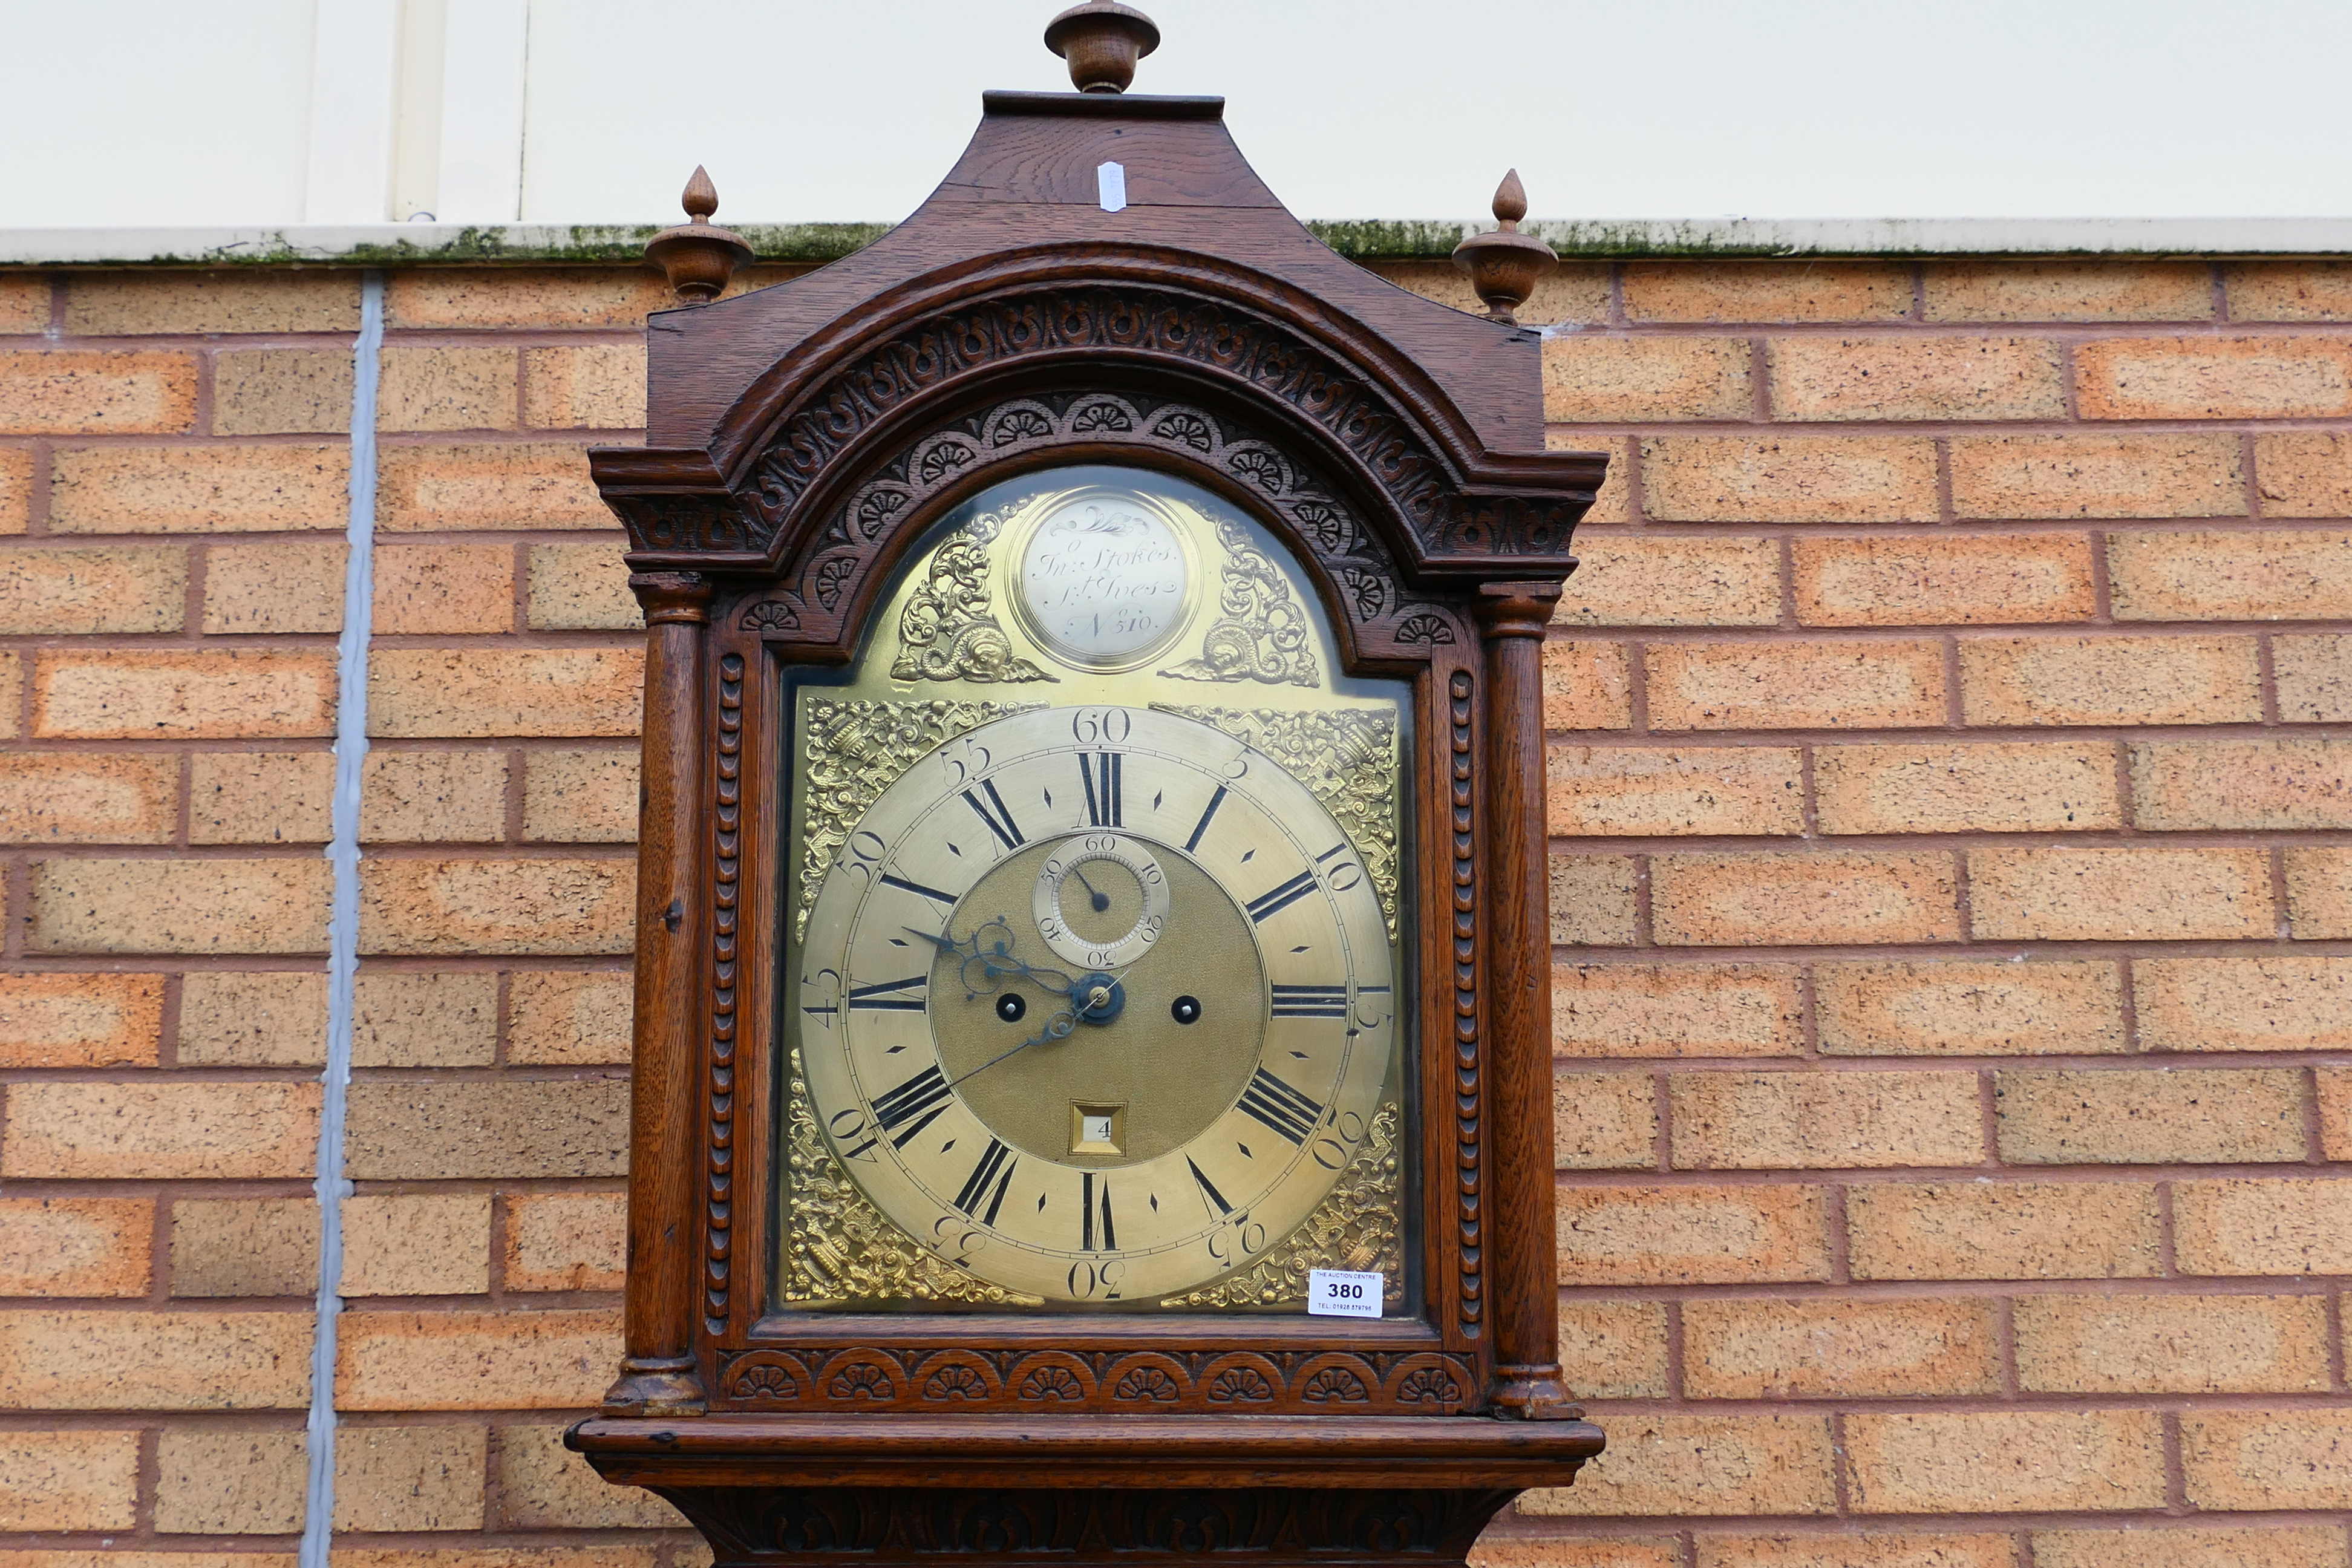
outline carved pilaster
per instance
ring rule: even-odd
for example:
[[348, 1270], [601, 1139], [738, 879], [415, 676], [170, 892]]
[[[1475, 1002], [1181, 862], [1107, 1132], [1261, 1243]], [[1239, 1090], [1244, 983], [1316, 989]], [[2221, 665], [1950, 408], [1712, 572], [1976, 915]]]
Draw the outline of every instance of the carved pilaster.
[[1580, 1416], [1561, 1382], [1557, 1346], [1557, 1252], [1549, 1072], [1551, 1013], [1541, 679], [1542, 639], [1563, 584], [1543, 581], [1486, 584], [1475, 605], [1487, 655], [1485, 713], [1488, 952], [1495, 957], [1487, 978], [1490, 1152], [1495, 1190], [1514, 1194], [1514, 1212], [1496, 1216], [1492, 1254], [1498, 1411], [1531, 1420]]
[[602, 1404], [608, 1415], [654, 1416], [699, 1415], [707, 1404], [692, 1352], [694, 1228], [695, 978], [701, 925], [696, 910], [701, 743], [699, 727], [702, 643], [713, 586], [698, 573], [656, 573], [631, 576], [648, 625], [645, 689], [633, 1058], [628, 1271], [622, 1372]]

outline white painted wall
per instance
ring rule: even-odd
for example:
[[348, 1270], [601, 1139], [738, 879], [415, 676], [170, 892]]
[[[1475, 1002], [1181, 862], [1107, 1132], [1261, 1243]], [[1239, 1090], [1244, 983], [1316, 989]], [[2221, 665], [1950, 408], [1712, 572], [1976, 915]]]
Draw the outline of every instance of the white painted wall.
[[[1139, 79], [1141, 90], [1223, 92], [1241, 144], [1296, 212], [1317, 218], [1471, 216], [1507, 164], [1520, 167], [1538, 217], [2307, 216], [2352, 215], [2352, 99], [2336, 79], [2352, 47], [2352, 5], [2333, 0], [1997, 0], [1925, 5], [1853, 0], [1148, 0], [1167, 40]], [[667, 222], [692, 165], [707, 163], [722, 194], [722, 222], [896, 219], [929, 192], [971, 130], [982, 87], [1061, 88], [1066, 78], [1037, 41], [1054, 0], [703, 0], [674, 6], [598, 0], [0, 0], [0, 53], [15, 66], [0, 105], [0, 227], [374, 222], [429, 212], [443, 222]]]

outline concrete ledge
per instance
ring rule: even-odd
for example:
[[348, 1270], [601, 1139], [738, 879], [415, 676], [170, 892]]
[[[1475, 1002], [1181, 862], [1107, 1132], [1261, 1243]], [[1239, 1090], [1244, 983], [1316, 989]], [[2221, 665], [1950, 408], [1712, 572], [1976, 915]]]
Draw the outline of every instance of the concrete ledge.
[[[1528, 226], [1565, 256], [1633, 258], [2027, 255], [2038, 256], [2352, 256], [2352, 217], [2338, 218], [1843, 219], [1547, 220]], [[657, 226], [386, 225], [195, 228], [0, 229], [0, 267], [291, 265], [392, 266], [635, 262]], [[1340, 253], [1364, 261], [1443, 258], [1465, 236], [1494, 225], [1463, 220], [1311, 220], [1307, 226]], [[762, 262], [824, 262], [850, 254], [887, 232], [889, 224], [737, 225]]]

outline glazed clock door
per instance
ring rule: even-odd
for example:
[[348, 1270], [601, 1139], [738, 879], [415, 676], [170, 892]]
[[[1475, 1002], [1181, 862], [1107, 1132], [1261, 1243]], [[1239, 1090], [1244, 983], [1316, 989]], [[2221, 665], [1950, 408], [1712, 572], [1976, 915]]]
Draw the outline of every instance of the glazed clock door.
[[846, 679], [803, 678], [788, 693], [795, 864], [787, 868], [777, 1305], [787, 1310], [1023, 1307], [1101, 1310], [1305, 1310], [1313, 1270], [1374, 1276], [1381, 1316], [1415, 1316], [1408, 1215], [1411, 1011], [1398, 939], [1407, 689], [1340, 675], [1321, 611], [1279, 543], [1225, 501], [1160, 474], [1092, 468], [1048, 471], [992, 488], [949, 517], [912, 555]]

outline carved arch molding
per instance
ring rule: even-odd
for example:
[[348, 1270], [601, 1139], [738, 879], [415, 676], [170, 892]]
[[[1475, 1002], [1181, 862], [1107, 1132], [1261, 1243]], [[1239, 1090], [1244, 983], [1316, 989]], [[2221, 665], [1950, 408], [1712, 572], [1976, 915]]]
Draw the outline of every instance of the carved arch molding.
[[[1270, 404], [1336, 452], [1382, 498], [1423, 556], [1560, 557], [1591, 494], [1468, 495], [1414, 419], [1356, 369], [1286, 326], [1227, 300], [1166, 288], [1103, 286], [1020, 291], [931, 314], [885, 335], [807, 393], [777, 423], [731, 493], [608, 487], [637, 555], [667, 566], [779, 570], [755, 626], [789, 643], [833, 644], [866, 593], [898, 529], [982, 465], [1082, 446], [1097, 460], [1159, 453], [1182, 468], [1207, 468], [1261, 502], [1323, 570], [1360, 657], [1425, 659], [1431, 643], [1454, 640], [1453, 617], [1407, 595], [1397, 559], [1328, 471], [1228, 404]], [[1087, 378], [1100, 384], [1105, 371], [1176, 373], [1233, 383], [1229, 397], [1076, 391], [1005, 396], [903, 441], [843, 495], [836, 468], [859, 458], [877, 431], [921, 402], [953, 402], [957, 384], [999, 381], [1029, 363], [1091, 353]], [[814, 520], [799, 515], [812, 501], [824, 509]]]

